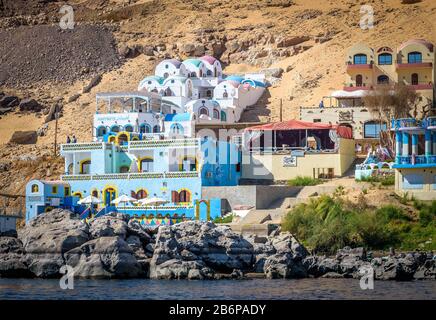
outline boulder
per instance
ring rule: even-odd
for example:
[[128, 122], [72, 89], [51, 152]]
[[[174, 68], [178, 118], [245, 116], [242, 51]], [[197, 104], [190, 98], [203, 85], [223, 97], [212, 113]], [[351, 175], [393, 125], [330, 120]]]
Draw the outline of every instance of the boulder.
[[86, 93], [90, 92], [92, 88], [96, 86], [101, 82], [102, 78], [102, 76], [101, 75], [97, 75], [92, 79], [88, 85], [83, 88], [82, 93]]
[[[165, 270], [160, 269], [183, 268], [187, 265], [192, 266], [202, 270], [207, 267], [211, 270], [230, 273], [235, 269], [247, 270], [251, 269], [254, 261], [253, 246], [239, 235], [235, 233], [227, 226], [217, 226], [210, 222], [188, 221], [172, 226], [161, 226], [156, 237], [156, 242], [154, 246], [154, 252], [150, 267], [150, 278], [171, 277], [177, 276], [177, 278], [186, 275], [177, 271]], [[169, 264], [165, 262], [172, 260]]]
[[153, 240], [151, 236], [148, 232], [137, 220], [131, 219], [130, 219], [127, 225], [127, 234], [137, 236], [143, 245], [146, 245]]
[[[189, 261], [185, 261], [178, 259], [170, 259], [160, 264], [158, 268], [152, 268], [150, 271], [150, 277], [154, 279], [189, 279], [194, 280], [209, 279], [213, 279], [214, 274], [213, 270], [209, 268], [205, 265], [203, 261], [199, 260]], [[153, 265], [153, 258], [151, 264]]]
[[116, 213], [112, 213], [100, 217], [91, 221], [89, 230], [92, 238], [94, 239], [102, 237], [112, 237], [117, 236], [123, 239], [127, 238], [126, 237], [127, 231], [127, 224], [124, 216], [115, 214]]
[[60, 276], [59, 269], [65, 264], [64, 253], [83, 244], [89, 240], [89, 230], [88, 225], [79, 219], [75, 219], [75, 215], [71, 211], [59, 209], [40, 215], [33, 219], [23, 228], [19, 230], [19, 238], [22, 241], [25, 252], [25, 259], [30, 271], [38, 277], [47, 278]]
[[309, 36], [296, 36], [294, 37], [286, 37], [277, 41], [277, 47], [280, 48], [293, 46], [298, 45], [311, 39], [310, 38]]
[[19, 107], [20, 111], [25, 111], [40, 112], [43, 108], [43, 106], [38, 103], [35, 99], [24, 99], [19, 103]]
[[418, 280], [436, 280], [436, 260], [432, 259], [427, 259], [422, 265], [418, 267], [413, 277]]
[[282, 68], [271, 68], [267, 69], [264, 69], [259, 72], [265, 74], [265, 77], [268, 78], [273, 79], [275, 78], [280, 79], [284, 71]]
[[292, 234], [288, 232], [284, 232], [275, 237], [270, 237], [270, 241], [272, 245], [275, 249], [278, 254], [291, 253], [293, 254], [295, 258], [303, 259], [309, 254], [307, 250]]
[[8, 237], [4, 236], [0, 238], [0, 277], [12, 277], [16, 278], [23, 277], [30, 277], [34, 275], [29, 271], [24, 259], [23, 255], [24, 251], [22, 243], [20, 240], [14, 237]]
[[15, 131], [9, 141], [9, 143], [13, 143], [22, 145], [29, 144], [35, 144], [37, 141], [38, 136], [36, 131]]
[[18, 106], [20, 101], [18, 97], [15, 96], [5, 95], [1, 97], [0, 98], [0, 108], [13, 108], [17, 106]]
[[140, 55], [143, 51], [143, 47], [141, 45], [135, 44], [137, 45], [129, 46], [125, 45], [120, 48], [119, 51], [120, 55], [125, 58], [128, 59], [134, 58]]
[[300, 259], [295, 259], [291, 253], [284, 253], [279, 254], [275, 254], [267, 258], [264, 264], [264, 272], [267, 279], [288, 278], [302, 278], [307, 277], [307, 272], [303, 264]]
[[195, 44], [190, 43], [186, 43], [182, 45], [180, 49], [184, 54], [190, 54], [194, 52], [195, 50]]
[[73, 267], [74, 277], [85, 278], [134, 278], [143, 277], [146, 275], [141, 265], [137, 260], [132, 249], [122, 238], [117, 236], [113, 237], [103, 237], [89, 241], [76, 248], [69, 251], [65, 254], [65, 260], [67, 265]]

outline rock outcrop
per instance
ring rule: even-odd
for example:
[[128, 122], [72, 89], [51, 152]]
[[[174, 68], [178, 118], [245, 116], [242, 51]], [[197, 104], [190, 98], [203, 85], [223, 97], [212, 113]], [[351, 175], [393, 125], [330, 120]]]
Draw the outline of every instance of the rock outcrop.
[[247, 273], [262, 273], [267, 279], [316, 277], [337, 278], [360, 278], [366, 269], [372, 271], [376, 280], [413, 280], [436, 279], [436, 260], [434, 254], [417, 252], [373, 258], [368, 257], [364, 248], [341, 248], [334, 257], [311, 255], [307, 250], [292, 234], [276, 229], [267, 237], [250, 236], [244, 237], [232, 231], [229, 227], [208, 222], [192, 221], [180, 223], [172, 226], [147, 227], [123, 214], [112, 213], [86, 223], [68, 210], [55, 209], [34, 219], [18, 232], [18, 237], [0, 236], [0, 277], [27, 277], [56, 278], [61, 276], [60, 268], [67, 265], [73, 268], [75, 278], [105, 278], [200, 279], [244, 279]]

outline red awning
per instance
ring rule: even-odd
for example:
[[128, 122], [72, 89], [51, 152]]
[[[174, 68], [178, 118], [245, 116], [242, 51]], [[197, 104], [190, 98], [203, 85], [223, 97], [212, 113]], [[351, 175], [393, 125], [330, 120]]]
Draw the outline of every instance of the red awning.
[[270, 123], [246, 128], [245, 131], [278, 131], [301, 130], [320, 130], [318, 129], [332, 130], [332, 129], [337, 131], [339, 136], [345, 138], [352, 139], [352, 132], [351, 128], [345, 126], [328, 124], [320, 123], [316, 123], [297, 120], [288, 120], [290, 121]]

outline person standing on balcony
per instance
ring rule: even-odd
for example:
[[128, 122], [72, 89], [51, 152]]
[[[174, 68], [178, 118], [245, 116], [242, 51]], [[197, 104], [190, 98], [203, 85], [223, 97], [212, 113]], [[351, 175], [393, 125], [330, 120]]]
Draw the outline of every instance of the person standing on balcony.
[[67, 144], [71, 143], [71, 140], [69, 136], [67, 136], [66, 142]]

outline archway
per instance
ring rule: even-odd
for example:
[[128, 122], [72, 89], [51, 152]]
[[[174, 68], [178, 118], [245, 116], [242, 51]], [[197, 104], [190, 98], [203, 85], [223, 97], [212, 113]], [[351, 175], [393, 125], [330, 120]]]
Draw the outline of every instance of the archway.
[[103, 190], [104, 205], [107, 206], [111, 206], [111, 202], [116, 198], [116, 189], [113, 187], [108, 187]]

